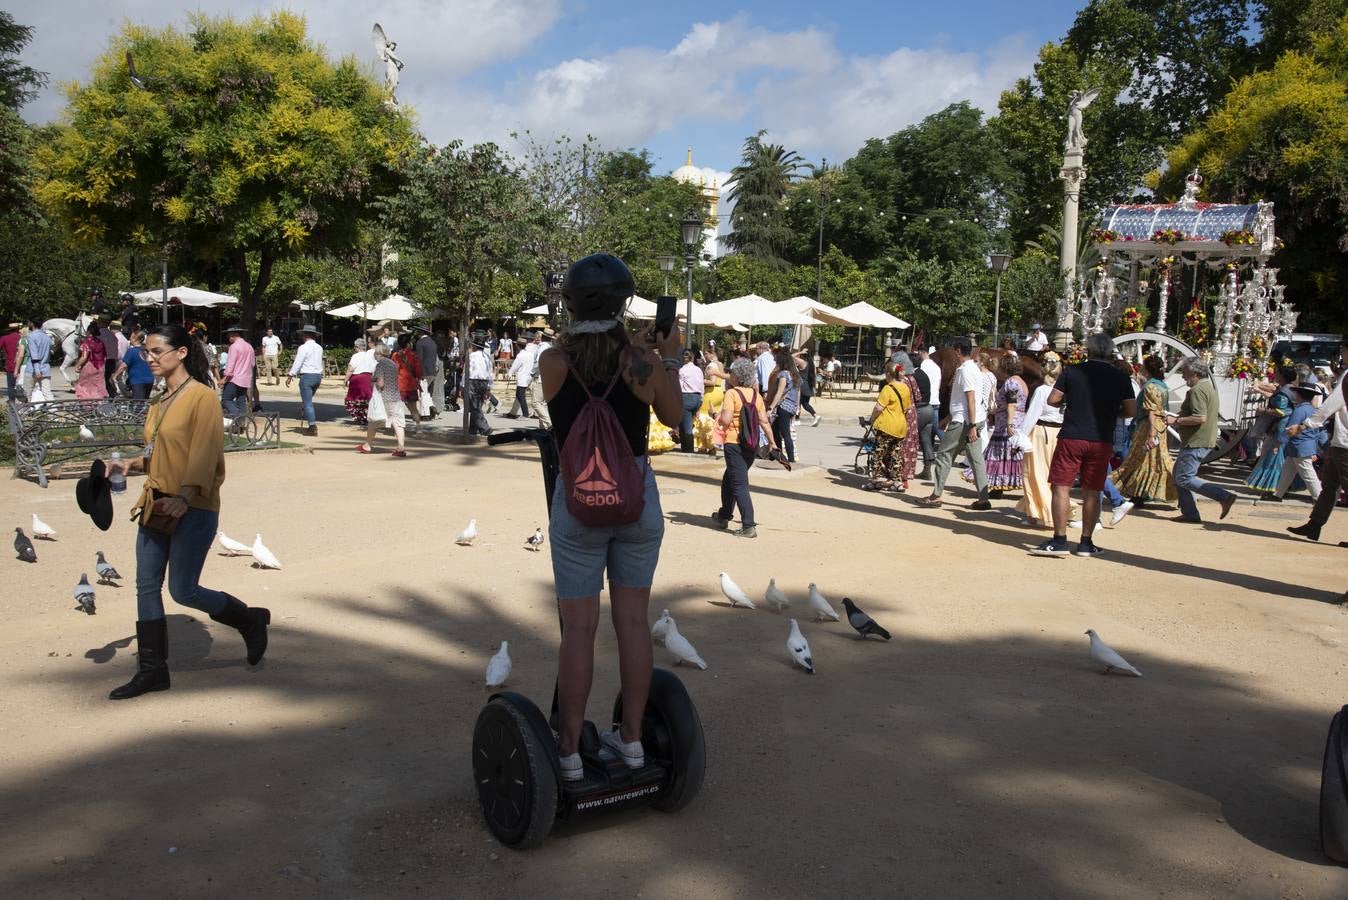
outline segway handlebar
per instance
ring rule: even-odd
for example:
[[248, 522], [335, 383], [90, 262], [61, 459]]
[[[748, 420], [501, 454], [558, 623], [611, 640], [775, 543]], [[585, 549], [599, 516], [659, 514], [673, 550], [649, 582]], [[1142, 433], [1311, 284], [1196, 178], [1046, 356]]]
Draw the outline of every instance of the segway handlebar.
[[544, 478], [545, 496], [550, 514], [552, 500], [559, 470], [558, 448], [552, 430], [540, 428], [517, 428], [488, 434], [488, 444], [491, 446], [528, 441], [536, 443], [539, 449]]
[[531, 440], [537, 442], [548, 438], [552, 435], [548, 430], [536, 428], [519, 428], [491, 433], [487, 439], [488, 446], [494, 446]]

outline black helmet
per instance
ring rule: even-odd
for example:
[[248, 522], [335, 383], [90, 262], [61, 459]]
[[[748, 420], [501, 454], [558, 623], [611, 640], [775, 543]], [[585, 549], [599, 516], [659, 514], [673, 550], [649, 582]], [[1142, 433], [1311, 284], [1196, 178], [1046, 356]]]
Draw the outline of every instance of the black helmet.
[[629, 298], [633, 296], [635, 289], [634, 279], [626, 264], [616, 256], [606, 253], [597, 253], [575, 262], [568, 270], [563, 281], [562, 292], [567, 310], [573, 319], [579, 321], [612, 319], [618, 316]]

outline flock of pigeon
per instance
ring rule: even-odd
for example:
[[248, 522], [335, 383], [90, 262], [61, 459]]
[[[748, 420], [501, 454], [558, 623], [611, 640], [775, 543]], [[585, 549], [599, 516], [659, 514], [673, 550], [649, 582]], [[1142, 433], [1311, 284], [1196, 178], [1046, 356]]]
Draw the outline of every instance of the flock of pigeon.
[[[96, 589], [89, 583], [87, 573], [82, 573], [79, 581], [72, 592], [79, 610], [89, 615], [96, 615]], [[97, 551], [94, 566], [97, 577], [97, 583], [115, 587], [122, 577], [112, 565], [108, 563], [102, 551]], [[21, 527], [15, 527], [14, 548], [18, 559], [30, 563], [36, 563], [38, 559], [34, 543], [24, 532]], [[31, 529], [35, 538], [39, 540], [56, 542], [58, 536], [56, 530], [39, 518], [36, 514], [32, 514]]]
[[[679, 630], [670, 610], [664, 609], [651, 628], [652, 637], [673, 654], [676, 666], [685, 663], [706, 671], [708, 665], [690, 641]], [[1142, 673], [1101, 640], [1093, 628], [1085, 632], [1090, 639], [1090, 655], [1093, 661], [1104, 667], [1104, 675], [1112, 672], [1139, 677]], [[811, 675], [815, 674], [815, 663], [809, 643], [795, 618], [790, 618], [786, 646], [792, 663]], [[849, 598], [844, 596], [842, 603], [849, 624], [863, 641], [873, 635], [889, 642], [891, 634]], [[507, 641], [503, 641], [497, 653], [490, 658], [486, 670], [485, 687], [493, 689], [503, 686], [513, 669]], [[813, 582], [808, 585], [808, 606], [816, 622], [839, 622], [841, 616]], [[757, 608], [757, 604], [723, 571], [719, 576], [720, 589], [733, 607]], [[765, 605], [779, 613], [791, 607], [790, 600], [771, 578], [764, 594]]]

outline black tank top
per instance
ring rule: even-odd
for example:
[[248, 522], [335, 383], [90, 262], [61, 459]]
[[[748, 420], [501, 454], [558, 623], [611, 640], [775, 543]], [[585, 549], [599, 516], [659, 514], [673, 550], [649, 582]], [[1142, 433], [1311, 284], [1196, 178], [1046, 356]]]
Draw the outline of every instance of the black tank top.
[[[607, 401], [616, 414], [634, 456], [644, 456], [647, 452], [650, 406], [635, 396], [621, 375], [609, 394]], [[547, 404], [559, 450], [563, 447], [570, 429], [589, 398], [572, 371], [568, 370], [567, 378], [557, 393]], [[608, 386], [604, 384], [588, 385], [590, 393], [597, 397], [602, 396]]]

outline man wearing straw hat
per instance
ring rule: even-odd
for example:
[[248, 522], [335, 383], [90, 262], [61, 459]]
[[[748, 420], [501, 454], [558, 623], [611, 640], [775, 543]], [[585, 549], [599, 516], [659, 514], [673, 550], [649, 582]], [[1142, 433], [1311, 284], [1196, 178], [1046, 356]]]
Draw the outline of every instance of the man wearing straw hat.
[[294, 377], [298, 376], [300, 380], [299, 387], [306, 424], [303, 433], [310, 436], [317, 436], [316, 417], [313, 401], [314, 393], [321, 383], [323, 372], [323, 347], [316, 341], [320, 331], [313, 324], [306, 324], [301, 328], [300, 333], [303, 343], [296, 351], [294, 360], [286, 378], [286, 386], [289, 387]]
[[245, 336], [245, 327], [236, 323], [225, 330], [229, 342], [225, 367], [222, 377], [223, 381], [221, 400], [226, 414], [236, 419], [246, 417], [248, 413], [248, 399], [253, 386], [255, 359], [255, 351]]

